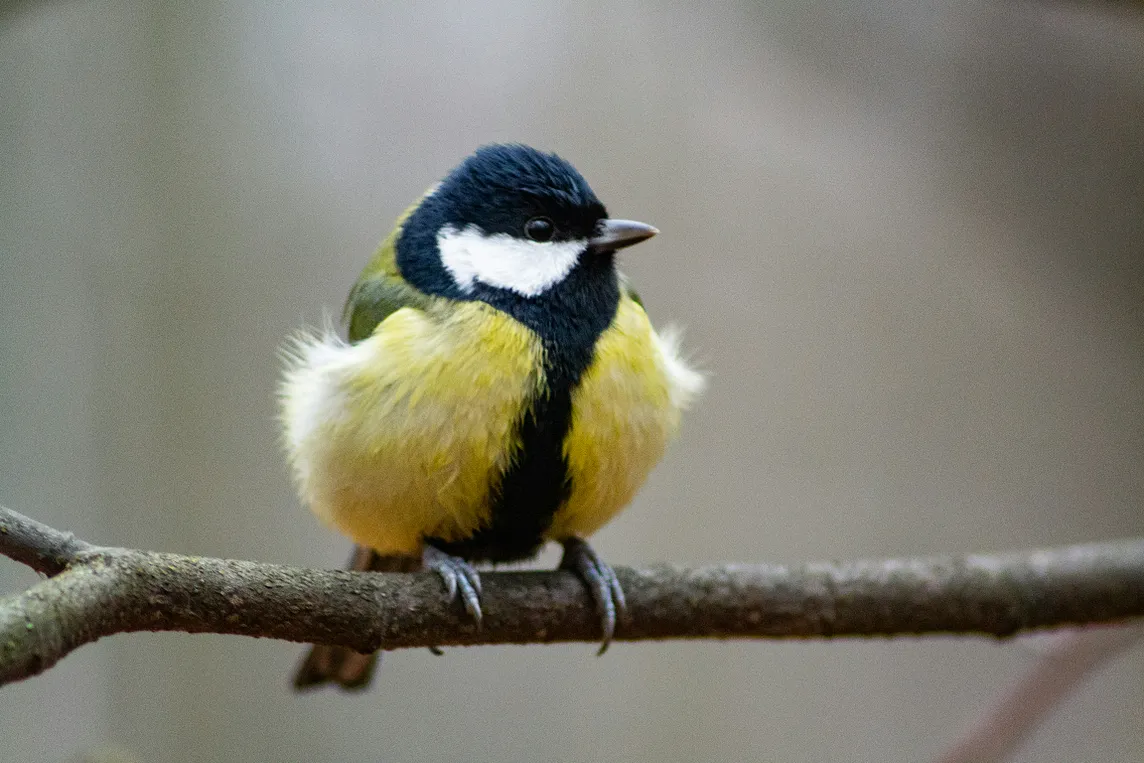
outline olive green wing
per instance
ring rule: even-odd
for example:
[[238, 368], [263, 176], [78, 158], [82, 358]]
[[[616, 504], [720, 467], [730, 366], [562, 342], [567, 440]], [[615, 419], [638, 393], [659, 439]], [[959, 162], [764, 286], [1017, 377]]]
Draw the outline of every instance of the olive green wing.
[[401, 308], [409, 307], [423, 309], [430, 303], [430, 297], [408, 283], [401, 275], [396, 263], [396, 244], [405, 221], [418, 205], [414, 204], [400, 216], [394, 230], [380, 245], [377, 251], [352, 288], [343, 311], [343, 320], [347, 328], [347, 337], [352, 344], [368, 337], [384, 319]]
[[370, 336], [378, 325], [391, 314], [402, 308], [409, 307], [424, 309], [429, 304], [430, 298], [398, 276], [382, 272], [368, 273], [363, 274], [355, 284], [346, 303], [343, 319], [347, 327], [347, 335], [350, 342], [355, 343]]

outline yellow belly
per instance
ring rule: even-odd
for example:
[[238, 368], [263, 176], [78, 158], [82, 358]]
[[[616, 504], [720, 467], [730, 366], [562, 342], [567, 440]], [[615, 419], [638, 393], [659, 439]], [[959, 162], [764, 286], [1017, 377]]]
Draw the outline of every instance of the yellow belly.
[[329, 337], [301, 343], [283, 384], [283, 421], [291, 463], [302, 495], [318, 517], [359, 543], [385, 554], [418, 553], [425, 535], [454, 541], [466, 538], [488, 520], [489, 488], [514, 454], [513, 436], [527, 400], [537, 392], [542, 349], [538, 338], [524, 326], [481, 302], [455, 304], [445, 311], [402, 309], [386, 318], [369, 338], [351, 346]]
[[588, 537], [612, 518], [630, 502], [660, 458], [679, 425], [681, 411], [703, 380], [676, 358], [673, 347], [663, 342], [653, 329], [643, 308], [626, 296], [621, 300], [614, 323], [598, 339], [593, 362], [573, 394], [572, 424], [563, 445], [573, 489], [566, 503], [558, 510], [546, 538]]
[[[424, 537], [463, 541], [489, 521], [491, 491], [517, 452], [516, 433], [529, 400], [543, 391], [543, 344], [534, 333], [505, 314], [477, 301], [421, 310], [401, 309], [386, 318], [369, 338], [350, 346], [332, 336], [300, 340], [282, 386], [282, 417], [291, 464], [302, 496], [316, 515], [357, 542], [385, 554], [418, 554]], [[654, 331], [641, 306], [624, 296], [612, 324], [599, 338], [592, 363], [572, 395], [572, 419], [563, 445], [572, 491], [556, 512], [545, 538], [588, 537], [629, 503], [660, 457], [679, 423], [680, 412], [702, 381]]]

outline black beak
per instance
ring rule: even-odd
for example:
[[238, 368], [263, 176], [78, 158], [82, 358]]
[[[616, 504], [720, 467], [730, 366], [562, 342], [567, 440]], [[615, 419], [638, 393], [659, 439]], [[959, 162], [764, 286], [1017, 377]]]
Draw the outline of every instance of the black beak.
[[660, 232], [655, 227], [636, 221], [617, 219], [603, 219], [598, 223], [595, 235], [588, 242], [588, 251], [592, 253], [610, 252], [633, 245], [650, 238]]

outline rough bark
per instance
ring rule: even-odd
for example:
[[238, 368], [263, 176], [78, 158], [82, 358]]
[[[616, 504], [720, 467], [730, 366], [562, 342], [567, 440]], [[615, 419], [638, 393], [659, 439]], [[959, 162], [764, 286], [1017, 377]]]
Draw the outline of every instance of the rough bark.
[[[110, 634], [138, 631], [206, 632], [344, 645], [365, 652], [413, 647], [599, 640], [599, 619], [582, 584], [569, 572], [502, 572], [483, 575], [483, 624], [478, 630], [459, 607], [446, 603], [439, 577], [432, 573], [353, 573], [93, 546], [0, 506], [0, 552], [53, 576], [0, 602], [0, 683], [23, 679], [46, 670], [72, 650]], [[790, 638], [958, 633], [1005, 637], [1027, 630], [1084, 623], [1111, 622], [1144, 616], [1144, 538], [987, 556], [957, 556], [788, 566], [735, 564], [690, 568], [661, 565], [643, 569], [617, 568], [631, 615], [617, 632], [617, 641], [680, 638]]]

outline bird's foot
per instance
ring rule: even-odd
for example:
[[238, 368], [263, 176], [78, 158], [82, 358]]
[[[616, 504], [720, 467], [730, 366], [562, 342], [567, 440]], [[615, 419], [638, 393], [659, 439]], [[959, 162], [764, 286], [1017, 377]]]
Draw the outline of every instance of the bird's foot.
[[586, 584], [595, 603], [601, 613], [603, 640], [597, 655], [602, 655], [608, 648], [615, 634], [617, 622], [627, 619], [626, 603], [622, 588], [612, 568], [601, 559], [586, 541], [578, 538], [570, 538], [563, 541], [564, 552], [559, 568], [574, 571]]
[[425, 568], [433, 570], [441, 576], [450, 602], [460, 598], [466, 611], [479, 627], [482, 619], [480, 604], [481, 583], [478, 572], [467, 562], [459, 557], [453, 556], [432, 546], [425, 546], [423, 558]]

